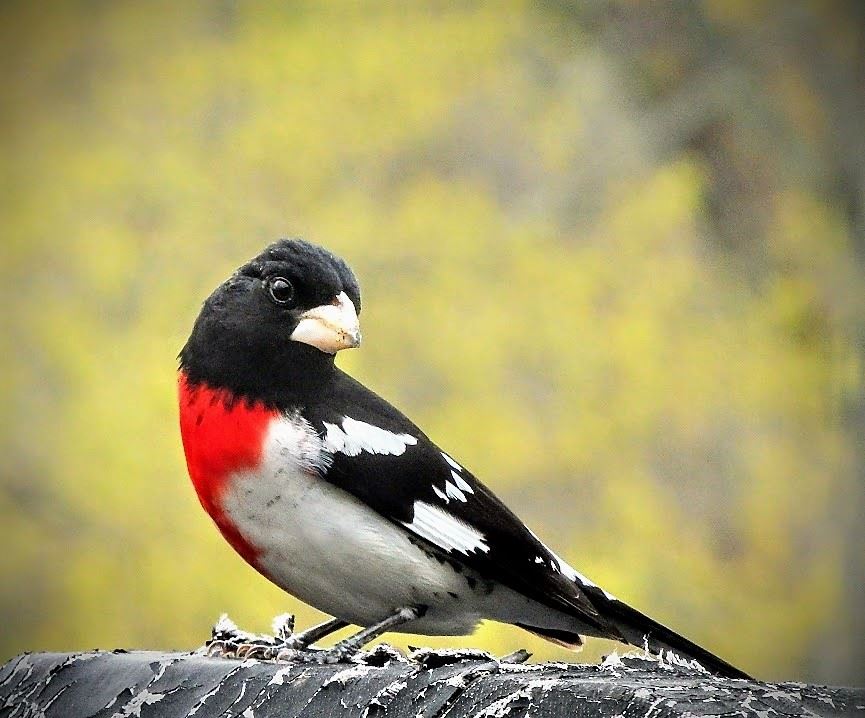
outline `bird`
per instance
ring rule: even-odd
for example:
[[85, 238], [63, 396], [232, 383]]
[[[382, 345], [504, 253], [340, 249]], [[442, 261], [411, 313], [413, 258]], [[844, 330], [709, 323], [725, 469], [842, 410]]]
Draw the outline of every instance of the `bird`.
[[537, 537], [494, 493], [394, 406], [335, 365], [337, 353], [360, 345], [361, 292], [350, 265], [329, 250], [295, 237], [274, 242], [228, 277], [204, 302], [179, 356], [178, 389], [180, 431], [189, 475], [199, 500], [225, 539], [253, 568], [289, 594], [334, 618], [287, 638], [292, 649], [309, 649], [316, 641], [352, 623], [361, 629], [320, 653], [322, 662], [347, 661], [369, 642], [387, 631], [426, 635], [467, 636], [485, 619], [514, 625], [562, 646], [578, 650], [585, 636], [611, 639], [659, 654], [670, 652], [722, 677], [748, 678], [748, 674], [633, 608], [577, 571]]

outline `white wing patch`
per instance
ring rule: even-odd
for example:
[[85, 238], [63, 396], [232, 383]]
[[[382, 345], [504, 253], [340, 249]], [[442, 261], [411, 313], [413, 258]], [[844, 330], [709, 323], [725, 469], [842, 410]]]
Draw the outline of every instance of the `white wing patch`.
[[447, 497], [456, 499], [463, 502], [467, 501], [465, 494], [456, 486], [449, 481], [446, 481], [445, 486], [445, 492]]
[[458, 471], [462, 471], [462, 467], [453, 459], [448, 454], [444, 452], [440, 452], [442, 456], [449, 465], [454, 469]]
[[472, 494], [475, 492], [470, 485], [458, 474], [452, 470], [451, 473], [457, 487], [461, 490], [468, 493]]
[[447, 504], [453, 499], [463, 502], [467, 502], [466, 494], [474, 494], [474, 490], [468, 482], [466, 482], [458, 472], [463, 470], [461, 466], [454, 461], [449, 455], [444, 452], [440, 452], [442, 456], [451, 468], [450, 471], [453, 482], [449, 480], [445, 480], [444, 492], [435, 485], [432, 486], [434, 493]]
[[466, 555], [473, 551], [489, 552], [490, 549], [483, 534], [463, 521], [440, 508], [422, 501], [415, 501], [414, 506], [414, 516], [411, 522], [401, 522], [408, 528], [419, 536], [441, 548], [450, 551], [458, 551]]
[[394, 455], [398, 456], [403, 454], [408, 446], [417, 444], [417, 438], [405, 433], [398, 434], [346, 416], [342, 421], [342, 427], [324, 421], [326, 432], [324, 439], [325, 448], [332, 453], [338, 452], [350, 456], [357, 456], [363, 451], [374, 454]]

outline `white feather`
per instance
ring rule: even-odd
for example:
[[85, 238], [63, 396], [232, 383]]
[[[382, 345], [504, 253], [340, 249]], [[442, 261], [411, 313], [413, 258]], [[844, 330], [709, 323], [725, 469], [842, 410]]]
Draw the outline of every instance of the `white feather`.
[[467, 500], [464, 493], [458, 488], [450, 482], [446, 480], [445, 485], [445, 490], [447, 497], [454, 498], [465, 503]]
[[454, 459], [444, 452], [440, 452], [442, 456], [449, 465], [454, 469], [458, 471], [462, 471], [463, 469]]
[[442, 509], [422, 501], [415, 501], [414, 506], [414, 516], [412, 522], [402, 522], [405, 526], [418, 535], [443, 549], [450, 551], [458, 551], [466, 555], [473, 551], [489, 552], [490, 548], [486, 542], [484, 534]]
[[342, 427], [325, 421], [326, 434], [324, 440], [325, 448], [333, 453], [342, 453], [348, 456], [356, 456], [363, 451], [374, 454], [394, 455], [398, 456], [403, 454], [408, 446], [417, 444], [417, 439], [406, 433], [394, 433], [364, 422], [345, 416], [342, 421]]
[[470, 485], [458, 474], [452, 470], [451, 473], [453, 477], [457, 487], [463, 491], [473, 494], [475, 492]]

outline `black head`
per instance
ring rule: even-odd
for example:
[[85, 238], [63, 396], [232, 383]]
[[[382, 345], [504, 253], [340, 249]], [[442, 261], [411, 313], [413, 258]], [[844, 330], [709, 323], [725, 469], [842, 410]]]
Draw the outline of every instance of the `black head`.
[[277, 241], [238, 270], [213, 292], [205, 302], [186, 344], [180, 354], [180, 366], [189, 381], [227, 389], [240, 396], [280, 405], [286, 396], [305, 391], [325, 380], [333, 368], [333, 356], [341, 349], [355, 347], [361, 342], [357, 317], [361, 307], [359, 287], [354, 274], [344, 261], [322, 248], [301, 240], [289, 239]]

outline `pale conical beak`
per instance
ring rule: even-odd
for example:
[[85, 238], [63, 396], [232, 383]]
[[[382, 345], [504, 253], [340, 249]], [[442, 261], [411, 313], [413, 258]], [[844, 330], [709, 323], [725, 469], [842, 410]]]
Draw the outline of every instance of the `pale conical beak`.
[[315, 307], [303, 313], [297, 326], [290, 336], [291, 340], [306, 343], [332, 355], [343, 349], [354, 348], [360, 345], [361, 337], [358, 317], [353, 301], [342, 291], [332, 303]]

